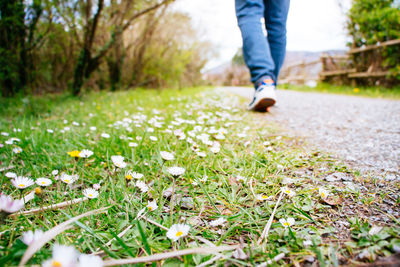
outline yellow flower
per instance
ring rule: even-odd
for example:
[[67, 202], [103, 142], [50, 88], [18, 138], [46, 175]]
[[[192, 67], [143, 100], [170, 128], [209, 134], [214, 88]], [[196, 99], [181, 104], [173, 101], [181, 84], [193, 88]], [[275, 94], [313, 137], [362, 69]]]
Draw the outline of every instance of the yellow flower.
[[40, 187], [36, 187], [34, 191], [35, 191], [35, 194], [40, 195], [42, 193], [42, 189]]
[[75, 150], [73, 151], [67, 152], [69, 156], [76, 158], [79, 158], [80, 156], [80, 151]]
[[132, 175], [129, 174], [125, 176], [126, 180], [128, 181], [132, 180], [133, 176], [132, 178]]
[[360, 91], [360, 89], [358, 88], [354, 88], [353, 91], [355, 93], [359, 93]]

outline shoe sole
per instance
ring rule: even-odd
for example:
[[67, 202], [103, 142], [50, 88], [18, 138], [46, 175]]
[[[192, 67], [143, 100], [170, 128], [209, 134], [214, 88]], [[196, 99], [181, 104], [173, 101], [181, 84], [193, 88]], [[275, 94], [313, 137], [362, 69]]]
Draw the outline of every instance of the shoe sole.
[[268, 112], [270, 107], [274, 105], [276, 102], [277, 101], [271, 98], [263, 98], [257, 103], [253, 109], [254, 111], [261, 112]]

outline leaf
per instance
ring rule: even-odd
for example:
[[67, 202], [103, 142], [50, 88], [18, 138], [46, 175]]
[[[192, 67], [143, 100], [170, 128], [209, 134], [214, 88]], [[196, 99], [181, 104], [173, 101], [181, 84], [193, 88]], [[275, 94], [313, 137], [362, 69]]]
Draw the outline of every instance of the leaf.
[[336, 206], [342, 204], [343, 200], [342, 198], [335, 198], [332, 196], [328, 196], [327, 198], [323, 198], [322, 201], [327, 204], [331, 206]]

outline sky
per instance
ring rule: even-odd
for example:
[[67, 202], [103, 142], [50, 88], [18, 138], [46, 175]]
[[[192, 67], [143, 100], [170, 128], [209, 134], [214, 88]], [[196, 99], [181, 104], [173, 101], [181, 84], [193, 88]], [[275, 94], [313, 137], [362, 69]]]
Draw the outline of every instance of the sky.
[[[345, 49], [348, 40], [346, 35], [345, 24], [346, 19], [345, 13], [351, 5], [351, 0], [291, 0], [287, 27], [288, 33], [288, 38], [287, 49], [291, 51], [321, 51], [335, 49]], [[186, 13], [192, 18], [192, 23], [195, 29], [198, 30], [200, 38], [211, 42], [215, 48], [217, 55], [210, 61], [206, 67], [208, 69], [229, 61], [242, 45], [241, 35], [237, 23], [234, 6], [234, 0], [177, 0], [173, 8]]]

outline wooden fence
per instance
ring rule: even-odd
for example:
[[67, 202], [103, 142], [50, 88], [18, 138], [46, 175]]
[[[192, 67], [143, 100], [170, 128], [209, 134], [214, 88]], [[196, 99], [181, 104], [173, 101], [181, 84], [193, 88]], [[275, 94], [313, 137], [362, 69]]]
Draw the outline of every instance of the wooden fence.
[[[281, 78], [279, 82], [283, 84], [287, 83], [292, 84], [304, 84], [308, 81], [312, 80], [338, 84], [351, 84], [355, 85], [360, 83], [363, 84], [389, 84], [395, 82], [395, 78], [391, 77], [389, 69], [394, 66], [385, 66], [384, 62], [383, 49], [389, 47], [398, 47], [398, 52], [400, 56], [400, 40], [391, 40], [377, 45], [367, 46], [360, 48], [350, 49], [346, 55], [336, 55], [322, 54], [319, 60], [307, 62], [304, 61], [284, 67], [281, 72]], [[320, 69], [319, 75], [316, 75], [308, 70], [318, 64]]]

